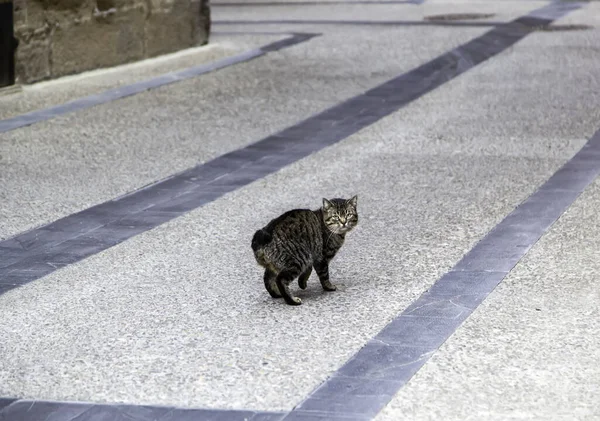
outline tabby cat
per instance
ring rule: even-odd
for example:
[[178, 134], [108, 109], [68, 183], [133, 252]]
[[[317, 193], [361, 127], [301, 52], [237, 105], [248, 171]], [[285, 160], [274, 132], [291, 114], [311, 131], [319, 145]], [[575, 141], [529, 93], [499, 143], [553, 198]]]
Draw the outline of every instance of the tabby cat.
[[301, 305], [301, 299], [292, 295], [288, 286], [297, 276], [300, 289], [305, 289], [313, 267], [317, 274], [323, 289], [327, 291], [336, 291], [336, 286], [329, 281], [329, 264], [344, 243], [345, 235], [358, 224], [357, 195], [349, 199], [323, 199], [323, 207], [317, 210], [303, 209], [290, 210], [272, 221], [253, 235], [251, 246], [258, 264], [265, 268], [264, 277], [265, 288], [273, 298], [283, 297], [288, 305]]

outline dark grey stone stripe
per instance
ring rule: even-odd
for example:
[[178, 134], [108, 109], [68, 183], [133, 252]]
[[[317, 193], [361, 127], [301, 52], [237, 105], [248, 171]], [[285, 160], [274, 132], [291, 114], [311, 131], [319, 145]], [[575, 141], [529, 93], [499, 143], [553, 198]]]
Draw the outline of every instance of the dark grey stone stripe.
[[509, 47], [527, 35], [531, 26], [547, 25], [553, 20], [547, 16], [559, 17], [581, 6], [571, 3], [546, 6], [512, 22], [501, 26], [404, 74], [324, 111], [278, 133], [246, 147], [226, 154], [119, 198], [103, 203], [0, 242], [0, 285], [6, 290], [40, 278], [60, 268], [79, 261], [206, 204], [228, 193], [251, 183], [328, 146], [334, 144], [397, 110]]
[[17, 400], [13, 398], [0, 398], [0, 413], [1, 413], [3, 409], [11, 404]]
[[59, 105], [27, 113], [0, 121], [0, 133], [10, 131], [75, 111], [110, 102], [146, 91], [215, 71], [233, 65], [248, 61], [262, 56], [269, 52], [275, 51], [301, 43], [319, 34], [295, 33], [288, 38], [268, 44], [262, 47], [209, 63], [185, 69], [164, 74], [160, 76], [132, 84], [111, 89], [101, 93], [87, 96]]
[[25, 400], [13, 400], [3, 408], [0, 398], [0, 421], [37, 421], [41, 420], [70, 421], [124, 420], [133, 421], [280, 421], [285, 414], [273, 412], [261, 412], [242, 410], [187, 409], [157, 406], [98, 404], [71, 402], [39, 401]]
[[[428, 360], [474, 310], [494, 289], [538, 240], [600, 173], [600, 129], [577, 154], [493, 229], [447, 273], [372, 339], [326, 381], [284, 418], [285, 421], [314, 419], [333, 420], [368, 420], [374, 417]], [[567, 11], [563, 8], [550, 6], [543, 11], [548, 20], [559, 18]], [[498, 38], [504, 43], [517, 34], [511, 30], [508, 36]], [[492, 42], [488, 32], [479, 43], [486, 44]]]

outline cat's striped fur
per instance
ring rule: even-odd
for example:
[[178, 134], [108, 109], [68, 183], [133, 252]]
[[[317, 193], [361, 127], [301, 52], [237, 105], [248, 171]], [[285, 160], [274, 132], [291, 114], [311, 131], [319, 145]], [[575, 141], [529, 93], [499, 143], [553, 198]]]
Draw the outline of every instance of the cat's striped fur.
[[325, 291], [333, 291], [337, 288], [329, 281], [329, 264], [344, 243], [345, 235], [358, 224], [357, 195], [350, 199], [323, 199], [323, 205], [319, 210], [297, 209], [286, 212], [255, 233], [251, 243], [257, 263], [265, 268], [264, 277], [264, 286], [273, 298], [283, 297], [288, 305], [301, 305], [301, 299], [291, 294], [289, 286], [294, 279], [298, 277], [299, 288], [305, 289], [313, 266]]

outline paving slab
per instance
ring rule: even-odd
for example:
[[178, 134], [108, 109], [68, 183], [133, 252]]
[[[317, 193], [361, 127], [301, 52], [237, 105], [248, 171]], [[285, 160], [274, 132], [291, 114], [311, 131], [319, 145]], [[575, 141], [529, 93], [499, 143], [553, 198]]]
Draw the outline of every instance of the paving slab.
[[[10, 291], [1, 297], [5, 323], [3, 353], [12, 364], [4, 369], [7, 394], [58, 399], [69, 399], [254, 409], [289, 410], [337, 368], [450, 267], [490, 229], [566, 161], [583, 142], [588, 126], [573, 141], [560, 143], [543, 156], [502, 155], [488, 136], [486, 146], [496, 153], [450, 153], [423, 137], [419, 148], [407, 149], [402, 141], [390, 142], [389, 136], [403, 133], [406, 116], [420, 107], [419, 101], [341, 142], [189, 214], [17, 290]], [[313, 284], [303, 295], [306, 304], [296, 310], [270, 299], [261, 288], [260, 272], [250, 257], [247, 241], [255, 230], [273, 216], [293, 206], [311, 206], [313, 197], [328, 196], [332, 190], [338, 195], [359, 194], [364, 222], [349, 242], [332, 272], [341, 290], [336, 294], [324, 294]], [[428, 103], [429, 114], [440, 115], [450, 84], [430, 94], [441, 99], [439, 111]], [[499, 135], [494, 139], [511, 151], [510, 143], [521, 141]], [[482, 107], [496, 97], [476, 97]], [[547, 145], [554, 144], [552, 139], [532, 139]], [[381, 127], [389, 127], [383, 137]], [[26, 381], [20, 373], [29, 372]]]
[[[293, 20], [301, 21], [322, 20], [333, 20], [343, 22], [349, 21], [392, 22], [421, 22], [425, 17], [446, 14], [462, 14], [466, 13], [487, 14], [495, 14], [489, 18], [477, 19], [476, 22], [506, 21], [525, 14], [529, 11], [547, 4], [543, 1], [518, 1], [510, 0], [495, 2], [447, 1], [428, 1], [420, 5], [384, 3], [380, 4], [367, 4], [348, 2], [342, 4], [329, 4], [325, 2], [313, 5], [286, 3], [286, 7], [273, 7], [269, 4], [261, 5], [248, 5], [244, 7], [216, 7], [213, 16], [217, 27], [222, 20], [231, 20], [242, 21], [249, 20], [283, 22]], [[464, 18], [463, 22], [475, 22]]]
[[[423, 29], [410, 37], [408, 29], [389, 30], [374, 49], [368, 31], [337, 33], [330, 38], [319, 37], [281, 52], [271, 53], [262, 58], [120, 100], [67, 114], [35, 125], [0, 134], [1, 177], [0, 238], [5, 238], [123, 194], [265, 137], [423, 63], [481, 33], [482, 29], [465, 28], [458, 31], [444, 29], [430, 33]], [[407, 57], [403, 51], [420, 51]], [[361, 43], [360, 62], [356, 54]]]
[[[589, 94], [600, 88], [592, 74], [598, 63], [587, 49], [597, 41], [598, 31], [534, 33], [504, 52], [348, 138], [182, 216], [45, 277], [0, 295], [0, 395], [27, 399], [265, 411], [288, 411], [300, 403], [399, 313], [407, 308], [490, 230], [578, 151], [599, 124], [598, 108]], [[210, 74], [215, 95], [200, 108], [192, 91], [199, 81], [191, 80], [11, 132], [7, 138], [14, 172], [6, 183], [16, 194], [2, 206], [14, 222], [4, 232], [16, 232], [83, 208], [251, 142], [393, 77], [485, 31], [481, 28], [380, 28], [381, 51], [373, 49], [372, 29], [337, 27], [329, 34], [249, 63]], [[361, 222], [330, 271], [340, 291], [324, 294], [313, 277], [307, 290], [299, 292], [305, 303], [295, 309], [269, 297], [248, 245], [253, 232], [271, 218], [292, 207], [317, 207], [322, 197], [358, 194]], [[398, 386], [388, 370], [370, 386], [378, 391], [366, 399], [359, 384], [352, 406], [363, 408], [363, 415], [349, 414], [344, 401], [334, 402], [337, 413], [325, 412], [332, 405], [313, 400], [285, 419], [369, 419]], [[366, 350], [374, 358], [407, 364], [401, 343], [389, 348], [371, 346]], [[380, 416], [397, 419], [403, 403], [396, 402], [431, 364], [427, 364]], [[36, 167], [24, 151], [43, 162], [66, 155], [54, 168]], [[25, 174], [33, 184], [43, 179], [47, 183], [31, 193], [17, 179]], [[21, 209], [27, 197], [41, 197], [38, 209]], [[439, 417], [439, 408], [434, 404], [415, 416]], [[582, 417], [595, 415], [591, 397], [586, 397]], [[51, 210], [70, 193], [71, 201], [61, 210]], [[69, 141], [50, 145], [48, 140], [66, 135]], [[115, 412], [111, 407], [98, 408], [97, 417]], [[597, 376], [592, 369], [578, 387]], [[575, 21], [585, 21], [587, 14], [576, 11]], [[10, 403], [3, 411], [25, 405], [19, 401]], [[508, 347], [498, 362], [515, 353]], [[518, 335], [505, 330], [506, 343]], [[455, 349], [469, 349], [470, 343], [460, 342]], [[566, 55], [580, 65], [568, 67]], [[104, 139], [95, 143], [81, 133]], [[179, 408], [181, 419], [192, 415]], [[414, 344], [414, 360], [421, 345]], [[408, 48], [420, 53], [405, 56]], [[562, 107], [552, 106], [559, 97]], [[470, 354], [463, 358], [472, 366]]]
[[254, 49], [284, 37], [280, 34], [268, 35], [264, 34], [248, 35], [243, 37], [233, 34], [222, 34], [212, 33], [210, 44], [182, 50], [177, 52], [128, 64], [86, 72], [79, 74], [60, 78], [45, 82], [22, 86], [22, 91], [17, 93], [0, 97], [0, 119], [5, 119], [36, 110], [58, 105], [84, 96], [101, 93], [107, 90], [131, 84], [159, 76], [163, 74], [217, 61], [225, 58], [234, 56], [248, 50]]
[[[0, 297], [2, 313], [3, 394], [17, 396], [188, 406], [285, 410], [291, 408], [338, 367], [467, 251], [471, 246], [561, 164], [563, 160], [471, 157], [403, 153], [398, 146], [361, 134], [178, 219]], [[285, 209], [297, 206], [316, 206], [311, 198], [331, 195], [332, 190], [342, 196], [357, 193], [365, 202], [360, 204], [363, 222], [331, 271], [340, 292], [324, 295], [313, 281], [309, 289], [300, 295], [306, 302], [298, 311], [268, 297], [263, 289], [261, 273], [253, 261], [248, 244], [254, 230]]]
[[597, 334], [600, 311], [597, 252], [600, 238], [598, 209], [600, 198], [600, 182], [596, 181], [581, 196], [472, 315], [439, 350], [374, 420], [380, 421], [401, 419], [428, 420], [443, 418], [449, 420], [517, 420], [530, 419], [559, 420], [600, 420], [600, 405], [596, 397], [600, 391], [600, 369], [596, 361], [600, 340]]

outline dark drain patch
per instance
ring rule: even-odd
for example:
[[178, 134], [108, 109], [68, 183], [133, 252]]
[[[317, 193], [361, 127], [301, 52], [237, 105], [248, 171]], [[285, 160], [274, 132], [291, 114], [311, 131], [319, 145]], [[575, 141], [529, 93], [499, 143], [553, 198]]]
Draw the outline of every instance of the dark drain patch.
[[553, 25], [539, 26], [531, 28], [532, 31], [547, 32], [572, 31], [585, 30], [593, 29], [593, 26], [588, 25], [566, 24], [564, 25]]
[[495, 16], [495, 14], [466, 13], [457, 13], [453, 14], [446, 14], [427, 16], [423, 20], [430, 21], [452, 21], [471, 20], [486, 19]]

